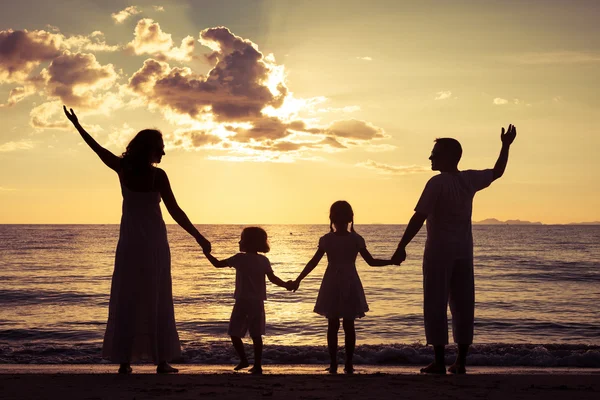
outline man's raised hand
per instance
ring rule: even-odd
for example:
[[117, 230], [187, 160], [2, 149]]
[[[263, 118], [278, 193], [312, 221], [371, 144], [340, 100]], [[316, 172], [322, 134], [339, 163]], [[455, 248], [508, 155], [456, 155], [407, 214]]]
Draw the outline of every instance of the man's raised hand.
[[507, 145], [511, 145], [515, 139], [517, 134], [516, 127], [513, 125], [511, 123], [506, 131], [506, 133], [504, 127], [502, 128], [501, 133], [501, 140], [503, 144]]

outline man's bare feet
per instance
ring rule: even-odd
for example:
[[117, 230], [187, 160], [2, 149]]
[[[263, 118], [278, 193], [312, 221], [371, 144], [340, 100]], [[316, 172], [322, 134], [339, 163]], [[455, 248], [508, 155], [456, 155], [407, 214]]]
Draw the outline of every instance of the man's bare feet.
[[122, 364], [121, 364], [119, 369], [118, 372], [120, 374], [130, 374], [132, 373], [132, 369], [129, 363], [124, 363]]
[[420, 370], [421, 373], [432, 374], [446, 374], [446, 370], [444, 365], [440, 365], [434, 362]]
[[328, 368], [324, 369], [330, 374], [337, 374], [338, 365], [336, 364], [331, 364]]
[[254, 366], [248, 370], [248, 372], [254, 375], [262, 375], [263, 371], [261, 366]]
[[157, 367], [156, 373], [161, 374], [178, 373], [179, 371], [178, 369], [173, 367], [167, 363], [165, 362], [161, 362]]
[[466, 374], [466, 369], [465, 365], [457, 364], [459, 363], [454, 363], [448, 368], [448, 372], [452, 373], [453, 374]]
[[238, 371], [245, 368], [249, 366], [249, 364], [247, 360], [242, 360], [235, 368], [234, 366], [234, 371]]
[[346, 364], [344, 369], [344, 373], [347, 374], [353, 374], [354, 372], [354, 368], [352, 364]]

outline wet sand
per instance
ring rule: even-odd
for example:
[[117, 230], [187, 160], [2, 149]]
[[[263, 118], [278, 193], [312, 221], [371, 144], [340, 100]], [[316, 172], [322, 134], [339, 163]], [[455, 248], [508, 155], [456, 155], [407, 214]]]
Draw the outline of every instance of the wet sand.
[[332, 376], [324, 372], [322, 365], [266, 365], [264, 376], [253, 376], [246, 373], [233, 373], [230, 365], [174, 365], [181, 369], [178, 375], [156, 375], [152, 365], [134, 366], [134, 374], [125, 376], [115, 374], [116, 367], [112, 365], [21, 365], [2, 364], [0, 368], [0, 390], [2, 399], [196, 399], [200, 398], [247, 399], [410, 399], [442, 398], [479, 399], [596, 399], [600, 398], [600, 369], [543, 368], [511, 367], [472, 367], [466, 376], [426, 376], [419, 374], [414, 366], [357, 366], [357, 374]]

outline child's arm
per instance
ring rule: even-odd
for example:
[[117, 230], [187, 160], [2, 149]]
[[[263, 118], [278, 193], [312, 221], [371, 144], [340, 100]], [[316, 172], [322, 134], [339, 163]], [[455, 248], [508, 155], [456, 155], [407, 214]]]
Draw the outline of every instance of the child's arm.
[[276, 285], [287, 289], [290, 290], [289, 285], [285, 282], [275, 275], [273, 271], [271, 271], [266, 274], [270, 282], [271, 282]]
[[325, 253], [325, 251], [319, 248], [316, 252], [312, 258], [307, 264], [303, 270], [299, 275], [293, 284], [295, 285], [293, 291], [297, 290], [299, 286], [301, 281], [316, 267], [322, 258]]
[[204, 254], [214, 267], [219, 268], [229, 267], [228, 259], [223, 260], [219, 260], [211, 254], [206, 252]]
[[359, 250], [359, 251], [361, 255], [365, 261], [370, 266], [382, 266], [393, 265], [393, 264], [392, 260], [375, 259], [366, 248], [363, 248]]

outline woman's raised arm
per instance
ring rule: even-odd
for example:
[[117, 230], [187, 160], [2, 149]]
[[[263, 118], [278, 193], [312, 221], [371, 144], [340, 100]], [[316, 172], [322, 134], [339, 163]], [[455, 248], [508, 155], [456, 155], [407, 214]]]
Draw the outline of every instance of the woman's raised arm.
[[120, 167], [120, 158], [111, 152], [100, 145], [96, 141], [80, 124], [77, 117], [72, 109], [70, 109], [70, 113], [63, 104], [63, 109], [67, 117], [78, 131], [83, 139], [89, 146], [99, 157], [103, 162], [104, 164], [116, 172], [118, 172]]

